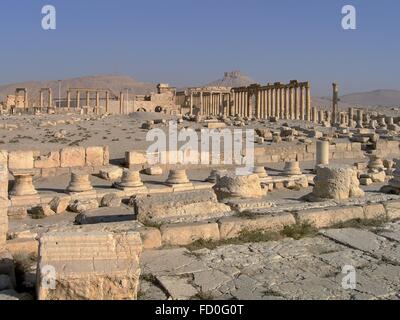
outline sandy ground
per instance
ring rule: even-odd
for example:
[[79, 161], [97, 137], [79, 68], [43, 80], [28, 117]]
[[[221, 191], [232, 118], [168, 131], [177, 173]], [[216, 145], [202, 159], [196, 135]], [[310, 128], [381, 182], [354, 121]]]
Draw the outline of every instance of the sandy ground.
[[[0, 116], [0, 148], [8, 150], [37, 150], [45, 152], [62, 148], [66, 146], [109, 146], [112, 160], [124, 158], [126, 151], [135, 150], [145, 150], [152, 144], [154, 140], [146, 141], [147, 130], [140, 127], [148, 120], [170, 120], [175, 118], [169, 116], [153, 113], [134, 113], [128, 116], [110, 116], [106, 117], [73, 115], [5, 116]], [[296, 121], [286, 121], [282, 120], [275, 124], [269, 123], [265, 124], [260, 121], [254, 122], [240, 129], [253, 128], [279, 128], [282, 124], [297, 125], [305, 126], [304, 122]], [[202, 128], [201, 124], [184, 121], [177, 129], [188, 127], [198, 130]], [[168, 125], [158, 124], [154, 126], [168, 133]], [[328, 131], [331, 129], [319, 127], [320, 131]], [[237, 127], [230, 127], [237, 130]]]

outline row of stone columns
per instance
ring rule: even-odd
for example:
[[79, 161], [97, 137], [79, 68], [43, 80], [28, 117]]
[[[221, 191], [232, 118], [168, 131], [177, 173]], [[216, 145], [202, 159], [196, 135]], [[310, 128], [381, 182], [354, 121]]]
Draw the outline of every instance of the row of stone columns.
[[202, 91], [198, 93], [191, 92], [190, 97], [190, 114], [193, 115], [194, 109], [193, 111], [194, 105], [199, 106], [201, 115], [209, 116], [214, 115], [229, 115], [229, 111], [230, 99], [231, 94], [226, 92], [216, 92]]
[[[103, 92], [105, 93], [105, 106], [106, 112], [108, 112], [109, 100], [109, 91], [107, 90], [96, 90], [74, 89], [76, 92], [76, 108], [80, 108], [81, 100], [81, 93], [82, 91], [86, 93], [86, 106], [90, 106], [91, 96], [92, 93], [95, 93], [95, 97], [96, 103], [95, 107], [99, 107], [100, 105], [100, 93]], [[67, 92], [67, 105], [68, 111], [71, 107], [71, 92], [69, 89]]]
[[40, 107], [44, 107], [44, 92], [47, 92], [48, 96], [48, 107], [51, 108], [53, 103], [52, 100], [53, 102], [52, 92], [51, 88], [42, 88], [39, 93], [40, 97]]

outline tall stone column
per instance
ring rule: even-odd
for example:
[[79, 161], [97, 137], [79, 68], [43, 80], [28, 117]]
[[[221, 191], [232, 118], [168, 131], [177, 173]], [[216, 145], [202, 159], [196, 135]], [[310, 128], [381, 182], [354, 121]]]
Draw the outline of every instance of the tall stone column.
[[203, 92], [200, 92], [200, 115], [203, 115], [204, 113], [204, 104], [203, 106], [204, 101], [203, 96]]
[[273, 103], [272, 100], [272, 89], [270, 86], [268, 89], [268, 99], [267, 114], [268, 118], [272, 116]]
[[77, 90], [76, 97], [76, 108], [79, 109], [80, 107], [80, 92], [81, 91]]
[[310, 84], [308, 81], [306, 84], [305, 90], [306, 88], [306, 121], [311, 121], [311, 97], [310, 88]]
[[67, 94], [67, 110], [70, 110], [71, 102], [71, 93], [68, 89]]
[[40, 108], [43, 108], [44, 106], [44, 101], [43, 92], [44, 91], [40, 90], [39, 94], [40, 96], [40, 100], [39, 98], [40, 102]]
[[338, 110], [339, 92], [339, 88], [337, 84], [333, 82], [332, 86], [333, 90], [332, 97], [332, 123], [335, 124], [337, 123], [338, 119]]
[[276, 88], [272, 87], [270, 89], [270, 112], [269, 116], [271, 117], [275, 116], [275, 89]]
[[289, 109], [290, 119], [295, 119], [294, 101], [294, 90], [293, 86], [290, 86], [289, 89], [289, 100], [290, 98], [289, 105]]
[[300, 85], [299, 89], [300, 91], [299, 102], [300, 106], [299, 104], [300, 116], [299, 114], [300, 120], [304, 120], [304, 86], [302, 85]]
[[318, 123], [318, 115], [317, 117], [318, 111], [316, 107], [313, 107], [312, 110], [312, 120], [314, 123]]
[[7, 236], [8, 228], [8, 187], [8, 165], [7, 167], [8, 159], [8, 154], [5, 150], [0, 150], [0, 250], [4, 244], [5, 246]]
[[[48, 107], [51, 108], [53, 103], [52, 101], [53, 99], [52, 95], [52, 91], [51, 88], [49, 88], [48, 93]], [[60, 100], [58, 104], [60, 107], [60, 102], [61, 104]]]
[[298, 89], [299, 89], [297, 84], [295, 84], [294, 89], [294, 111], [295, 117], [294, 117], [297, 121], [299, 118], [299, 111], [298, 94]]
[[96, 91], [96, 107], [98, 108], [100, 105], [100, 98], [99, 93], [100, 92]]
[[120, 114], [124, 114], [123, 108], [124, 98], [124, 94], [121, 90], [120, 95], [120, 100], [119, 98], [120, 102]]
[[363, 121], [363, 111], [360, 109], [358, 109], [357, 112], [357, 123], [362, 125]]
[[276, 103], [275, 116], [278, 118], [280, 118], [280, 112], [281, 106], [280, 101], [281, 103], [281, 92], [280, 87], [277, 87], [276, 90]]
[[286, 86], [285, 89], [285, 119], [290, 119], [290, 91], [288, 86]]
[[190, 97], [190, 115], [193, 115], [193, 92], [191, 92]]
[[107, 113], [108, 113], [109, 107], [109, 92], [107, 89], [106, 93], [106, 97], [105, 108]]
[[89, 107], [90, 105], [90, 93], [88, 90], [86, 93], [86, 106]]
[[24, 108], [27, 109], [28, 107], [28, 96], [27, 89], [25, 89], [24, 92]]
[[348, 124], [349, 128], [355, 127], [354, 126], [354, 108], [350, 107], [348, 110], [349, 119], [348, 120]]

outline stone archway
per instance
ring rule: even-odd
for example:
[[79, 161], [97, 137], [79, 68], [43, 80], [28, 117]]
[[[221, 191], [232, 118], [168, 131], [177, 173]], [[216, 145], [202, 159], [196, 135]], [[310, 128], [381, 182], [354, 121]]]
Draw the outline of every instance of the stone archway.
[[140, 108], [136, 110], [138, 111], [136, 112], [146, 112], [148, 111], [144, 108]]

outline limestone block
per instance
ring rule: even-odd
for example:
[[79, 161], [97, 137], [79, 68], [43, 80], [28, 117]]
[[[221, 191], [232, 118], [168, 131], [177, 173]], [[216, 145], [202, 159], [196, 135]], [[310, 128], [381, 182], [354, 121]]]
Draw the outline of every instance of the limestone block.
[[104, 148], [102, 147], [96, 146], [86, 147], [86, 166], [102, 166], [104, 162]]
[[103, 207], [117, 207], [121, 206], [121, 198], [117, 195], [114, 193], [110, 193], [105, 195], [104, 196], [101, 200], [101, 202], [100, 206]]
[[50, 208], [57, 214], [59, 214], [64, 213], [67, 209], [71, 200], [72, 199], [68, 196], [62, 196], [64, 197], [57, 196], [52, 199], [49, 204]]
[[354, 206], [349, 207], [341, 207], [322, 209], [313, 209], [301, 211], [297, 213], [297, 218], [300, 223], [305, 223], [307, 222], [312, 224], [318, 228], [323, 228], [328, 227], [340, 222], [344, 222], [355, 219], [364, 219], [364, 211], [362, 207]]
[[135, 165], [143, 165], [147, 163], [147, 158], [145, 153], [143, 152], [131, 151], [129, 151], [125, 153], [125, 164], [129, 167]]
[[[131, 300], [136, 299], [140, 274], [140, 267], [139, 260], [142, 249], [142, 245], [139, 232], [131, 232], [115, 233], [103, 231], [79, 232], [75, 228], [68, 232], [55, 232], [44, 234], [40, 239], [39, 251], [37, 291], [39, 300]], [[45, 286], [49, 278], [54, 281], [53, 286]]]
[[86, 161], [85, 163], [86, 154], [85, 149], [82, 147], [66, 147], [68, 148], [63, 148], [60, 153], [61, 155], [61, 166], [62, 168], [73, 167], [81, 167], [85, 166]]
[[187, 245], [199, 239], [208, 240], [218, 241], [220, 237], [218, 225], [217, 223], [198, 222], [196, 223], [163, 225], [161, 228], [162, 241], [164, 245]]
[[6, 245], [6, 249], [13, 255], [19, 255], [17, 254], [28, 255], [32, 255], [37, 256], [38, 252], [38, 241], [32, 238], [15, 238], [17, 239], [8, 240]]
[[399, 219], [400, 219], [400, 202], [399, 200], [395, 200], [393, 201], [389, 201], [384, 203], [388, 219], [392, 220]]
[[9, 170], [22, 169], [33, 169], [34, 165], [34, 160], [33, 151], [10, 151], [8, 155], [8, 164]]
[[32, 208], [30, 211], [33, 216], [42, 217], [47, 217], [55, 215], [55, 213], [50, 207], [48, 204], [42, 204]]
[[89, 199], [87, 200], [76, 200], [69, 204], [68, 209], [73, 212], [78, 213], [83, 213], [89, 210], [95, 209], [98, 208], [99, 205], [97, 200], [93, 199]]
[[158, 175], [162, 175], [163, 173], [163, 171], [161, 167], [159, 166], [153, 166], [146, 168], [146, 170], [145, 171], [147, 175], [155, 176]]
[[315, 185], [312, 193], [308, 198], [313, 201], [318, 201], [321, 199], [329, 199], [342, 200], [354, 197], [360, 197], [364, 196], [364, 192], [359, 187], [359, 181], [357, 177], [357, 172], [353, 167], [342, 165], [331, 165], [327, 166], [317, 166], [317, 174], [314, 180]]
[[254, 174], [249, 175], [245, 176], [239, 176], [233, 173], [228, 173], [218, 177], [215, 185], [213, 188], [217, 195], [218, 199], [222, 199], [234, 197], [245, 198], [259, 198], [265, 196], [267, 192], [266, 189], [262, 189], [258, 175]]
[[56, 150], [58, 151], [52, 151], [45, 155], [42, 155], [38, 157], [35, 161], [34, 166], [35, 164], [35, 168], [44, 169], [55, 168], [60, 167], [60, 151]]
[[278, 231], [283, 229], [287, 225], [291, 225], [296, 223], [295, 219], [293, 215], [289, 213], [284, 213], [282, 214], [273, 214], [265, 216], [256, 216], [252, 219], [249, 219], [237, 217], [232, 217], [224, 218], [219, 220], [220, 235], [221, 239], [226, 239], [233, 238], [239, 236], [241, 232], [246, 231]]
[[383, 204], [376, 203], [378, 204], [368, 204], [363, 206], [364, 214], [364, 218], [367, 219], [373, 219], [386, 218], [386, 210]]
[[161, 247], [162, 246], [161, 233], [159, 229], [155, 228], [145, 227], [143, 227], [136, 230], [140, 233], [144, 250], [148, 250], [157, 249]]
[[102, 178], [109, 181], [115, 181], [121, 179], [123, 172], [123, 168], [122, 168], [115, 166], [111, 166], [104, 168], [100, 169], [99, 173]]
[[145, 224], [150, 223], [191, 222], [220, 217], [232, 214], [229, 206], [218, 202], [215, 193], [211, 190], [203, 189], [205, 190], [196, 190], [185, 192], [161, 194], [141, 195], [136, 196], [133, 200], [133, 204], [139, 221]]

